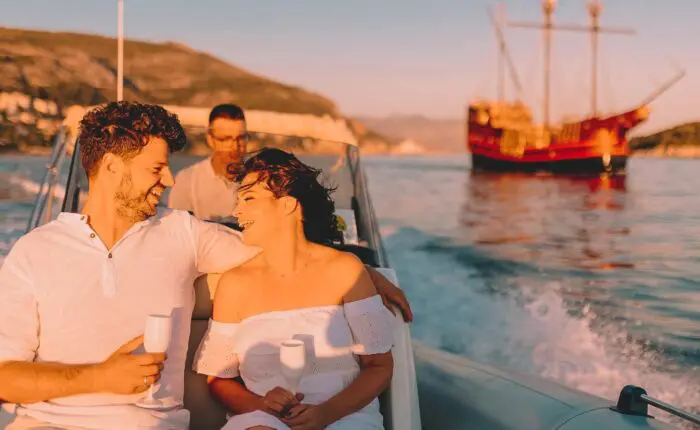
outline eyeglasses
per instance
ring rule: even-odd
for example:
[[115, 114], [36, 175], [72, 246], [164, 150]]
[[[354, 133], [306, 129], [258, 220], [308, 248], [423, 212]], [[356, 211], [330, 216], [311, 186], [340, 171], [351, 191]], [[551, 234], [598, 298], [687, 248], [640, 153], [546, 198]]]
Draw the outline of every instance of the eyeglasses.
[[237, 146], [245, 148], [250, 140], [250, 136], [247, 132], [237, 136], [225, 136], [215, 134], [209, 129], [209, 134], [211, 138], [219, 142], [225, 143], [226, 142], [235, 142]]

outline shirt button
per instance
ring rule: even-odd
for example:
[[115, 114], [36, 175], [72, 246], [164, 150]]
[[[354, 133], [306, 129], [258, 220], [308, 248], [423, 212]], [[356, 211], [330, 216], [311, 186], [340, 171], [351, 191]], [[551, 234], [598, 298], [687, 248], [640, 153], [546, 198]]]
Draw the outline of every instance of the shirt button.
[[109, 257], [111, 260], [112, 256], [112, 253], [109, 253], [108, 255], [108, 259]]
[[90, 238], [95, 238], [96, 236], [96, 234], [95, 233], [91, 233], [90, 236]]

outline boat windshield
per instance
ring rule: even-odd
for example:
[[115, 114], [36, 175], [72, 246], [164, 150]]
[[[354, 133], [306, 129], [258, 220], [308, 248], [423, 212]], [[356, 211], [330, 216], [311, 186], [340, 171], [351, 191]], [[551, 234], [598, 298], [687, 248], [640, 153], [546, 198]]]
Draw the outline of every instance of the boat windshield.
[[[253, 131], [247, 149], [249, 155], [264, 147], [281, 149], [293, 153], [304, 163], [322, 171], [321, 180], [325, 186], [331, 186], [336, 189], [332, 195], [343, 232], [344, 242], [333, 244], [336, 248], [352, 251], [366, 263], [376, 267], [383, 266], [386, 262], [364, 173], [361, 166], [359, 149], [355, 145], [312, 138], [282, 135]], [[29, 225], [29, 230], [56, 218], [60, 212], [79, 212], [85, 202], [88, 181], [79, 159], [80, 145], [65, 141], [70, 137], [56, 139], [54, 153], [49, 161], [49, 172], [41, 187]], [[171, 156], [171, 168], [174, 174], [204, 159], [209, 155], [176, 155]], [[238, 228], [235, 218], [232, 216], [206, 220], [224, 224], [233, 228]], [[165, 208], [169, 190], [162, 197], [160, 207]]]

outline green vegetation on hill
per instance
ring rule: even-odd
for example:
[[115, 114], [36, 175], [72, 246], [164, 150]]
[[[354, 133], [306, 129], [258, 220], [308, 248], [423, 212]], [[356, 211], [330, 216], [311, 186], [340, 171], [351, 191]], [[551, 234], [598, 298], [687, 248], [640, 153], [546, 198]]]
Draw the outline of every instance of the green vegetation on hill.
[[[50, 115], [23, 108], [17, 109], [0, 106], [0, 151], [25, 151], [25, 148], [48, 147], [66, 108], [71, 105], [94, 105], [116, 99], [117, 57], [117, 39], [97, 35], [17, 29], [0, 27], [0, 93], [20, 93], [31, 97], [55, 102], [58, 112]], [[236, 103], [247, 109], [341, 117], [334, 102], [320, 95], [295, 86], [283, 84], [251, 73], [208, 54], [177, 43], [155, 43], [126, 39], [124, 46], [124, 100], [209, 108], [219, 103], [229, 102]], [[349, 120], [363, 149], [385, 152], [389, 145], [385, 138], [355, 121]]]
[[681, 147], [700, 146], [700, 122], [694, 122], [680, 125], [646, 136], [634, 138], [630, 140], [630, 148], [634, 151], [647, 151], [657, 149], [665, 149]]
[[[337, 108], [332, 101], [317, 94], [255, 75], [207, 54], [176, 43], [155, 43], [127, 40], [124, 45], [124, 99], [156, 103], [208, 107], [224, 102], [235, 102], [246, 108], [295, 113], [338, 116]], [[73, 104], [90, 105], [114, 99], [116, 95], [117, 43], [114, 38], [93, 35], [4, 28], [0, 27], [0, 92], [22, 92], [35, 97], [54, 100], [60, 108]]]

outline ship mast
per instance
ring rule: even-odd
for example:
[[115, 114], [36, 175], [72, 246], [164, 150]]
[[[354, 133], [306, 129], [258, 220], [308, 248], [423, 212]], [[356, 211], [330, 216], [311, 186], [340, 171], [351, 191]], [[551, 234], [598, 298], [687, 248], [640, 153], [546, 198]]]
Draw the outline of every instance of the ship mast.
[[556, 7], [556, 0], [543, 0], [542, 5], [544, 16], [544, 24], [521, 22], [513, 22], [508, 25], [513, 27], [544, 29], [544, 89], [543, 112], [545, 128], [549, 128], [550, 86], [551, 58], [551, 30], [582, 31], [591, 33], [592, 57], [591, 86], [591, 116], [595, 117], [598, 113], [597, 103], [598, 53], [598, 33], [634, 34], [634, 30], [621, 28], [604, 28], [599, 26], [599, 17], [602, 10], [601, 0], [590, 0], [587, 5], [588, 11], [591, 18], [591, 26], [569, 25], [554, 25], [552, 18], [553, 13]]
[[522, 96], [522, 86], [515, 67], [509, 52], [503, 32], [503, 28], [505, 20], [505, 12], [502, 4], [500, 4], [496, 15], [491, 10], [489, 14], [498, 40], [499, 53], [498, 58], [498, 77], [497, 92], [499, 101], [505, 100], [505, 65], [508, 65], [510, 77], [516, 93], [516, 100], [520, 100]]
[[598, 34], [600, 30], [599, 21], [599, 16], [602, 11], [602, 5], [600, 0], [592, 0], [586, 5], [591, 19], [591, 36], [592, 58], [591, 85], [591, 116], [596, 117], [598, 113], [597, 108], [597, 97], [598, 93], [597, 86], [598, 62]]
[[545, 128], [549, 128], [549, 113], [550, 91], [551, 53], [551, 43], [552, 17], [556, 4], [556, 0], [543, 0], [544, 24], [544, 59], [545, 63], [544, 68], [544, 104], [543, 111]]
[[503, 5], [500, 3], [498, 10], [498, 15], [493, 19], [496, 36], [499, 42], [499, 47], [498, 64], [497, 68], [498, 72], [498, 100], [500, 101], [505, 99], [505, 80], [504, 65], [506, 45], [505, 40], [502, 34], [503, 12]]

